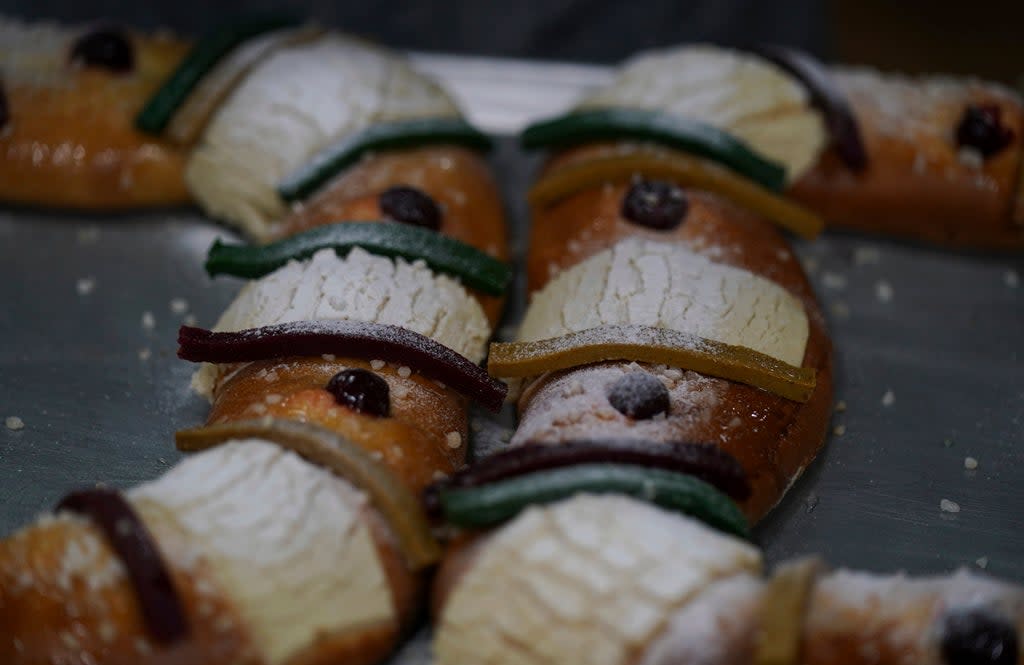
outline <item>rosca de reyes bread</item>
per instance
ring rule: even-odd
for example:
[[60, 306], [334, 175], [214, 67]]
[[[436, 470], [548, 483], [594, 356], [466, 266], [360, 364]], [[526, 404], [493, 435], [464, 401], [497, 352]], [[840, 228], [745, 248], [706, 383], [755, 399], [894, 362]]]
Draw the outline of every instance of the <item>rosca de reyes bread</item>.
[[[664, 665], [680, 663], [707, 665], [893, 665], [916, 662], [923, 665], [1016, 664], [1024, 662], [1019, 639], [1024, 626], [1024, 589], [963, 570], [951, 576], [922, 578], [828, 570], [814, 559], [782, 563], [766, 576], [760, 552], [746, 541], [668, 509], [649, 504], [658, 496], [653, 491], [647, 498], [586, 494], [529, 507], [487, 533], [463, 539], [448, 555], [435, 586], [434, 662], [439, 665], [516, 664]], [[453, 493], [450, 503], [466, 507]]]
[[[514, 345], [494, 345], [489, 361], [492, 373], [520, 378], [524, 384], [519, 403], [520, 421], [512, 445], [552, 445], [575, 440], [611, 439], [640, 440], [654, 446], [678, 442], [712, 444], [739, 460], [751, 481], [752, 492], [742, 505], [749, 518], [758, 519], [771, 508], [814, 457], [823, 442], [831, 407], [831, 347], [821, 314], [798, 260], [770, 223], [721, 197], [661, 180], [647, 180], [641, 172], [631, 184], [598, 183], [545, 207], [533, 208], [533, 231], [527, 263], [531, 300]], [[592, 350], [579, 357], [538, 342], [553, 339]], [[524, 362], [531, 351], [541, 354], [540, 362]]]
[[[827, 67], [798, 52], [772, 47], [749, 53], [698, 45], [642, 54], [625, 63], [611, 83], [591, 93], [568, 115], [532, 126], [523, 136], [527, 146], [578, 147], [588, 158], [650, 160], [652, 148], [663, 162], [703, 147], [702, 157], [719, 158], [726, 167], [751, 176], [768, 192], [775, 191], [821, 216], [829, 225], [923, 239], [935, 243], [1014, 248], [1024, 244], [1021, 176], [1024, 107], [1019, 96], [1005, 87], [983, 81], [939, 76], [911, 77], [840, 66]], [[766, 163], [751, 163], [739, 150], [745, 146]], [[712, 130], [722, 130], [741, 144], [721, 141]], [[796, 225], [795, 230], [811, 235], [811, 227]]]
[[417, 72], [400, 56], [362, 40], [283, 17], [253, 14], [211, 28], [190, 46], [164, 38], [145, 38], [115, 27], [73, 29], [3, 20], [3, 87], [0, 91], [0, 168], [10, 171], [0, 191], [3, 200], [39, 205], [101, 209], [179, 203], [191, 196], [205, 211], [240, 227], [249, 237], [266, 242], [330, 221], [391, 218], [432, 228], [442, 223], [456, 236], [492, 254], [503, 251], [501, 240], [490, 236], [502, 213], [494, 182], [480, 153], [489, 149], [489, 139], [462, 120], [454, 102], [435, 82]]
[[189, 199], [183, 176], [186, 153], [174, 145], [141, 132], [134, 125], [136, 113], [186, 52], [188, 46], [173, 38], [139, 33], [108, 25], [62, 27], [49, 23], [29, 24], [0, 16], [0, 197], [2, 201], [28, 205], [105, 210], [181, 203]]

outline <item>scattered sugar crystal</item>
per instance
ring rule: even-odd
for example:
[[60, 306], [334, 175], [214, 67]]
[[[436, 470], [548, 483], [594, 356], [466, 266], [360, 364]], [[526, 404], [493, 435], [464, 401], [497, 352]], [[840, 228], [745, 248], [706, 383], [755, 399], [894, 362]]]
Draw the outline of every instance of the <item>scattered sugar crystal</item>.
[[988, 557], [983, 556], [978, 558], [975, 562], [978, 567], [982, 569], [986, 569], [988, 565], [989, 561]]
[[91, 277], [84, 277], [77, 280], [76, 285], [77, 293], [81, 296], [86, 296], [90, 294], [94, 291], [96, 284], [95, 278]]
[[960, 504], [945, 498], [940, 501], [940, 509], [942, 512], [953, 513], [960, 513]]
[[895, 399], [894, 393], [890, 388], [884, 394], [881, 400], [881, 404], [886, 407], [893, 406]]
[[894, 291], [892, 286], [888, 281], [882, 280], [877, 283], [875, 289], [877, 298], [880, 302], [885, 303], [891, 302], [894, 296]]
[[839, 424], [834, 427], [833, 431], [834, 435], [840, 437], [845, 435], [846, 431], [846, 426], [843, 424]]
[[151, 350], [148, 348], [141, 348], [137, 353], [139, 361], [146, 361], [150, 359], [152, 354]]
[[456, 431], [453, 431], [448, 433], [446, 437], [446, 441], [447, 445], [451, 448], [456, 449], [460, 447], [462, 442], [462, 437], [460, 433]]
[[175, 298], [170, 301], [169, 306], [172, 313], [179, 315], [185, 314], [188, 310], [188, 302], [182, 298]]
[[835, 412], [845, 412], [847, 409], [847, 403], [843, 400], [839, 400], [835, 406]]
[[5, 419], [5, 424], [8, 429], [14, 431], [20, 430], [25, 427], [25, 423], [20, 417], [16, 416], [10, 416]]
[[1007, 287], [1012, 288], [1016, 288], [1019, 286], [1020, 282], [1019, 274], [1014, 270], [1010, 269], [1005, 272], [1004, 276], [1004, 280]]
[[879, 248], [868, 246], [862, 246], [855, 249], [853, 254], [854, 262], [856, 265], [860, 266], [879, 263], [881, 259], [881, 254]]
[[849, 318], [850, 314], [850, 309], [847, 303], [843, 301], [836, 301], [831, 306], [831, 310], [836, 317], [844, 319]]
[[972, 470], [977, 469], [978, 465], [978, 460], [975, 458], [969, 456], [964, 459], [964, 465], [965, 469]]
[[284, 398], [279, 394], [271, 393], [266, 395], [264, 399], [267, 404], [274, 405], [280, 403]]
[[370, 365], [372, 369], [377, 370], [382, 370], [386, 363], [382, 360], [377, 359], [371, 360]]
[[397, 371], [398, 375], [403, 378], [408, 378], [412, 373], [410, 368], [406, 366], [401, 366]]
[[149, 330], [154, 330], [156, 323], [155, 318], [152, 312], [146, 310], [142, 315], [141, 320], [141, 324], [144, 329]]
[[196, 316], [192, 314], [186, 315], [183, 320], [183, 323], [188, 326], [194, 326], [197, 324], [198, 320]]
[[328, 362], [332, 362], [336, 360], [336, 356], [333, 354], [322, 354], [322, 359]]
[[831, 272], [825, 272], [822, 276], [822, 283], [825, 288], [837, 290], [844, 289], [847, 285], [847, 278], [843, 275]]

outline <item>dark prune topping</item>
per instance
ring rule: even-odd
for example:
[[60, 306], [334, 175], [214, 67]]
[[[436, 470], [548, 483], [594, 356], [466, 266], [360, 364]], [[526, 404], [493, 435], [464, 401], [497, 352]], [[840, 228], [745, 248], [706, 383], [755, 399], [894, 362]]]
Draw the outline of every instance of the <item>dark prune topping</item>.
[[159, 644], [170, 644], [188, 638], [189, 628], [183, 604], [159, 549], [151, 534], [127, 500], [116, 490], [100, 487], [70, 493], [61, 500], [56, 509], [73, 512], [89, 519], [102, 533], [122, 564], [132, 585], [144, 623], [151, 638]]
[[1014, 132], [1002, 124], [1002, 110], [996, 103], [986, 105], [968, 105], [956, 129], [956, 137], [958, 145], [962, 147], [970, 147], [979, 151], [986, 159], [998, 153], [1011, 143], [1014, 137]]
[[640, 420], [649, 419], [660, 413], [667, 413], [670, 407], [670, 400], [668, 391], [661, 380], [650, 374], [643, 372], [633, 372], [623, 376], [612, 383], [608, 390], [607, 397], [610, 404], [617, 410], [628, 417]]
[[394, 186], [381, 193], [378, 200], [380, 209], [385, 216], [396, 221], [433, 230], [441, 229], [441, 210], [433, 198], [420, 190], [409, 186]]
[[688, 201], [682, 189], [675, 184], [663, 181], [641, 179], [633, 183], [623, 200], [621, 211], [622, 216], [639, 225], [659, 230], [672, 230], [682, 223], [688, 210]]
[[93, 30], [80, 37], [74, 44], [71, 50], [70, 59], [73, 64], [104, 68], [117, 73], [123, 73], [131, 71], [134, 66], [134, 48], [127, 36], [120, 29], [109, 27], [102, 27]]
[[943, 628], [942, 649], [943, 658], [948, 665], [1015, 665], [1018, 661], [1019, 647], [1018, 636], [1013, 625], [983, 608], [956, 611], [947, 615]]
[[326, 390], [332, 394], [340, 405], [350, 408], [358, 412], [379, 417], [388, 417], [390, 413], [390, 393], [388, 384], [384, 379], [372, 372], [362, 369], [348, 369], [337, 373], [327, 384]]

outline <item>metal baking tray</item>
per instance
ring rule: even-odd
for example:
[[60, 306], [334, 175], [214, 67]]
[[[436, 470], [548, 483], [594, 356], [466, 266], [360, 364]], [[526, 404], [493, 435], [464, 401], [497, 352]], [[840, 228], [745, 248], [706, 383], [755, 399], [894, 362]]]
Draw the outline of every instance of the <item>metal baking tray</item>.
[[[954, 252], [853, 235], [828, 234], [815, 243], [795, 243], [829, 319], [837, 359], [835, 431], [822, 454], [755, 534], [771, 562], [806, 553], [820, 553], [833, 565], [880, 571], [904, 570], [917, 574], [947, 572], [964, 565], [1024, 584], [1024, 292], [1024, 256]], [[210, 326], [242, 285], [238, 280], [206, 278], [201, 262], [213, 239], [234, 234], [190, 209], [123, 215], [80, 215], [0, 208], [0, 535], [50, 508], [67, 490], [100, 481], [122, 488], [157, 476], [180, 458], [171, 440], [174, 430], [203, 422], [209, 405], [188, 390], [192, 366], [175, 358], [177, 328], [188, 316]], [[560, 111], [585, 87], [607, 79], [609, 71], [598, 67], [414, 54], [416, 65], [442, 79], [461, 101], [471, 119], [487, 130], [509, 136], [531, 119]], [[537, 160], [519, 153], [510, 137], [501, 141], [493, 157], [511, 215], [513, 247], [521, 256], [529, 230], [523, 198]], [[475, 446], [491, 446], [512, 423], [509, 413], [495, 422], [478, 413], [473, 418]], [[428, 647], [421, 636], [399, 657], [402, 663], [423, 662]], [[523, 312], [522, 280], [506, 318], [506, 332]], [[24, 427], [14, 431], [1, 424], [10, 415], [23, 419]], [[955, 503], [960, 512], [942, 511], [942, 500]], [[965, 468], [966, 458], [976, 459], [976, 469]]]

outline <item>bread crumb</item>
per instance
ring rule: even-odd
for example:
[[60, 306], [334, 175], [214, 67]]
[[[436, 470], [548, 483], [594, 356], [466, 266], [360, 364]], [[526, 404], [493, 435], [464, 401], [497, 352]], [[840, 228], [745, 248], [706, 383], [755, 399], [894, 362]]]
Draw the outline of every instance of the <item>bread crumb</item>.
[[90, 226], [78, 230], [76, 234], [77, 241], [82, 244], [91, 244], [96, 242], [99, 237], [100, 232], [98, 227]]
[[942, 512], [953, 513], [959, 513], [961, 508], [959, 504], [953, 501], [944, 498], [940, 502], [940, 509]]
[[846, 431], [846, 426], [843, 424], [839, 424], [834, 427], [833, 431], [834, 435], [840, 437], [845, 435]]
[[894, 296], [894, 290], [892, 286], [888, 281], [880, 280], [876, 285], [875, 290], [877, 299], [882, 303], [887, 303], [891, 302]]
[[188, 310], [188, 302], [182, 298], [174, 298], [169, 302], [169, 307], [172, 313], [179, 315], [185, 314]]
[[1004, 280], [1007, 287], [1012, 288], [1016, 288], [1019, 286], [1020, 282], [1019, 274], [1015, 270], [1011, 269], [1005, 272], [1004, 276]]
[[819, 498], [815, 493], [811, 493], [806, 496], [805, 502], [805, 509], [807, 513], [813, 512], [819, 502]]
[[987, 568], [989, 561], [989, 557], [983, 556], [978, 558], [975, 562], [977, 566], [983, 570]]
[[406, 366], [401, 366], [397, 371], [398, 375], [403, 378], [408, 378], [412, 372], [410, 368]]
[[141, 348], [137, 353], [139, 360], [144, 362], [150, 359], [152, 354], [151, 350], [148, 348]]
[[16, 416], [10, 416], [5, 419], [5, 424], [8, 429], [14, 431], [20, 430], [25, 427], [25, 423], [20, 417]]
[[850, 317], [850, 308], [844, 301], [837, 301], [831, 305], [831, 310], [836, 317], [846, 319]]
[[96, 284], [96, 279], [90, 276], [90, 277], [79, 278], [76, 283], [76, 287], [77, 293], [81, 296], [86, 296], [90, 294], [94, 291]]
[[881, 400], [881, 404], [885, 407], [889, 407], [893, 405], [895, 400], [894, 392], [889, 388], [883, 395]]
[[847, 403], [843, 400], [839, 400], [835, 406], [835, 412], [845, 412], [847, 409]]
[[446, 436], [446, 441], [447, 445], [451, 448], [456, 449], [460, 447], [462, 442], [462, 437], [460, 433], [456, 431], [451, 431]]
[[859, 266], [879, 263], [881, 259], [881, 254], [879, 248], [868, 246], [863, 246], [855, 248], [853, 255], [854, 263]]
[[156, 323], [155, 318], [152, 312], [146, 310], [142, 315], [141, 320], [141, 324], [144, 329], [149, 330], [154, 330]]
[[824, 272], [822, 276], [822, 283], [825, 288], [836, 290], [841, 290], [847, 287], [847, 278], [841, 274], [830, 272]]
[[978, 460], [975, 458], [969, 456], [964, 458], [964, 468], [970, 470], [974, 470], [978, 468]]
[[370, 362], [371, 369], [378, 370], [382, 370], [386, 363], [383, 360], [375, 359]]

